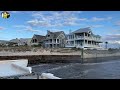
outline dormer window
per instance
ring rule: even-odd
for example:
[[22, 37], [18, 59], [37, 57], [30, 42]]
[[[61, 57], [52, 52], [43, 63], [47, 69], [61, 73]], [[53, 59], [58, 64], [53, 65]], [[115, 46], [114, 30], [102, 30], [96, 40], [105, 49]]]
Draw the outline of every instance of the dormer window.
[[91, 31], [87, 32], [90, 34], [91, 34]]
[[50, 37], [50, 35], [47, 36]]

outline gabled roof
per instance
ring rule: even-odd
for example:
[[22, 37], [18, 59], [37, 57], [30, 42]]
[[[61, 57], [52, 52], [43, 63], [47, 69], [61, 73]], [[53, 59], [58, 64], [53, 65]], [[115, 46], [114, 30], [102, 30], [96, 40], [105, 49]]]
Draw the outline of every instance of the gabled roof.
[[20, 38], [19, 41], [22, 42], [27, 42], [32, 39], [30, 38]]
[[67, 35], [71, 35], [75, 33], [81, 33], [85, 32], [88, 33], [90, 31], [93, 36], [97, 37], [101, 37], [102, 36], [93, 34], [91, 29], [89, 28], [91, 27], [85, 27], [87, 28], [82, 28], [75, 31]]
[[17, 43], [22, 42], [26, 42], [32, 38], [23, 38], [17, 39], [18, 38], [10, 40], [10, 42], [13, 42]]
[[44, 41], [46, 37], [41, 35], [37, 35], [35, 33], [33, 37], [37, 37], [36, 38], [38, 41], [39, 42], [43, 41], [43, 39]]
[[12, 42], [18, 43], [19, 41], [19, 39], [15, 38], [17, 39], [13, 39], [9, 41]]
[[86, 27], [88, 28], [82, 28], [77, 30], [71, 33], [78, 33], [87, 32], [87, 34], [90, 30], [91, 31], [90, 27]]
[[4, 40], [0, 40], [0, 43], [4, 43], [2, 44], [9, 42], [9, 41]]
[[48, 34], [51, 36], [48, 38], [57, 38], [61, 33], [65, 33], [62, 31], [54, 32], [48, 31], [47, 35]]

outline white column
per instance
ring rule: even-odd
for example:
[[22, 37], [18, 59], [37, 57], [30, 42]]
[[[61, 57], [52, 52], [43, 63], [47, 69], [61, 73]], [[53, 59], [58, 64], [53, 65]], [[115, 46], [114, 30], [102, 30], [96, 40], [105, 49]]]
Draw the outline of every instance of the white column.
[[[74, 40], [74, 47], [75, 45], [75, 39]], [[74, 38], [75, 38], [75, 34], [74, 33]]]
[[88, 34], [87, 32], [87, 36], [88, 38]]
[[84, 35], [84, 41], [83, 46], [85, 43], [85, 33], [83, 33]]
[[56, 42], [57, 44], [57, 40], [56, 38]]
[[52, 38], [52, 44], [54, 40]]
[[93, 44], [91, 40], [91, 46]]

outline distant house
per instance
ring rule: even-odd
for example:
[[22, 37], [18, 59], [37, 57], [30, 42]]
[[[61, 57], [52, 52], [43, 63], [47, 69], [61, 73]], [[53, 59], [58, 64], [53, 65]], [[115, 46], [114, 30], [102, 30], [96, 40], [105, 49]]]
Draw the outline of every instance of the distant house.
[[32, 38], [21, 38], [19, 39], [18, 38], [10, 40], [11, 43], [16, 43], [17, 46], [21, 46], [28, 45], [29, 47], [31, 39]]
[[46, 37], [41, 35], [37, 35], [35, 33], [31, 40], [31, 45], [39, 45], [44, 46], [44, 41]]
[[66, 38], [65, 33], [62, 31], [55, 32], [47, 31], [47, 33], [45, 43], [45, 47], [53, 48], [56, 47], [65, 47], [65, 44], [66, 40], [65, 42]]
[[86, 28], [82, 28], [75, 31], [67, 35], [67, 42], [66, 47], [70, 47], [83, 48], [91, 48], [96, 49], [101, 48], [99, 44], [102, 43], [101, 40], [101, 36], [93, 34], [91, 29], [88, 27]]
[[7, 45], [9, 41], [4, 40], [0, 40], [0, 46], [7, 46]]

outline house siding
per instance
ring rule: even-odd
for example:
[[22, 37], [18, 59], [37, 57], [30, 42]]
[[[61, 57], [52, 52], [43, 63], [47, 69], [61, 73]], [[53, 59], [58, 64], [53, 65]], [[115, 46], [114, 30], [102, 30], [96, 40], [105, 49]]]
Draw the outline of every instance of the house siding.
[[70, 47], [83, 48], [93, 48], [94, 49], [101, 48], [99, 44], [99, 43], [103, 43], [101, 41], [101, 37], [97, 35], [94, 35], [91, 30], [89, 30], [85, 32], [78, 32], [74, 31], [77, 33], [68, 34], [67, 37], [67, 42], [66, 47]]
[[[59, 48], [59, 47], [65, 47], [65, 35], [64, 32], [61, 32], [58, 36], [55, 37], [55, 35], [56, 33], [53, 32], [51, 33], [49, 30], [46, 36], [45, 46], [46, 48]], [[55, 38], [54, 37], [55, 37]]]

